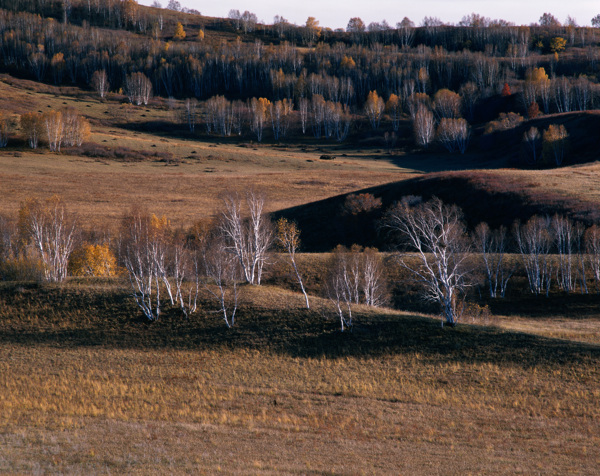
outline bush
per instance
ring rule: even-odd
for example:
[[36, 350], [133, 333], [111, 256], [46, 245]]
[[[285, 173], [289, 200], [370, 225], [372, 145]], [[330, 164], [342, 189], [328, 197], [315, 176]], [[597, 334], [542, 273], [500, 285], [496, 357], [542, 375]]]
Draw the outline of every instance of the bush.
[[524, 118], [520, 114], [512, 112], [507, 113], [500, 113], [498, 119], [491, 121], [486, 125], [484, 133], [489, 134], [496, 132], [501, 131], [512, 129], [516, 127], [524, 121]]
[[73, 252], [69, 261], [69, 273], [74, 276], [111, 277], [117, 275], [117, 262], [115, 256], [107, 244], [100, 244], [96, 245], [90, 244], [85, 244]]

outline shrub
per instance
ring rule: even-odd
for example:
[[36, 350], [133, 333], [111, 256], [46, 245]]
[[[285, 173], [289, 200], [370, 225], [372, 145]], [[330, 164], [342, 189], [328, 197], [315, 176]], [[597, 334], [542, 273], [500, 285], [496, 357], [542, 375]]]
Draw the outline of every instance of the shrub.
[[107, 244], [85, 244], [73, 252], [69, 261], [69, 273], [74, 276], [83, 276], [110, 277], [117, 275], [117, 264], [116, 257]]
[[486, 125], [484, 133], [489, 134], [496, 132], [515, 128], [525, 120], [520, 114], [512, 112], [508, 113], [500, 113], [498, 119], [491, 121]]

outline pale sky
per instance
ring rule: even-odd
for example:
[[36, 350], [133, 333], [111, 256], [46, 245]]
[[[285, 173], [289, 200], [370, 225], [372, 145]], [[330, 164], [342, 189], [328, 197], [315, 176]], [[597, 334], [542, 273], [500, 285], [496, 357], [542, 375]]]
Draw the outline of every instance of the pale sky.
[[[600, 2], [596, 0], [529, 0], [365, 0], [297, 0], [293, 2], [284, 2], [273, 0], [223, 0], [219, 1], [193, 0], [179, 0], [182, 6], [200, 11], [203, 15], [217, 17], [226, 17], [231, 9], [254, 12], [262, 23], [272, 24], [274, 15], [281, 15], [292, 23], [300, 25], [305, 23], [308, 16], [313, 16], [320, 21], [321, 26], [333, 28], [345, 28], [350, 18], [358, 16], [367, 24], [374, 21], [379, 22], [385, 19], [392, 27], [406, 16], [418, 25], [425, 16], [437, 17], [448, 23], [457, 23], [463, 16], [474, 12], [487, 17], [504, 19], [520, 25], [526, 25], [538, 21], [541, 15], [548, 11], [563, 23], [568, 15], [575, 18], [579, 25], [590, 25], [593, 17], [600, 13]], [[153, 0], [140, 0], [141, 4], [150, 5]], [[169, 0], [159, 0], [165, 8]]]

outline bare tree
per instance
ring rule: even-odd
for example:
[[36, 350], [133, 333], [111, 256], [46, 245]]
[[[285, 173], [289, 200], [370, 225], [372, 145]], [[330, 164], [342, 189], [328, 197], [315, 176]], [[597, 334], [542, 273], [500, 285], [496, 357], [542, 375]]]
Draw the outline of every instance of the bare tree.
[[528, 151], [529, 161], [533, 164], [537, 163], [540, 155], [541, 143], [541, 136], [537, 128], [532, 126], [531, 128], [524, 132], [523, 137], [523, 141]]
[[90, 123], [83, 117], [79, 113], [75, 108], [70, 107], [62, 110], [63, 122], [63, 142], [65, 146], [81, 146], [84, 141], [90, 136]]
[[281, 218], [277, 221], [276, 228], [276, 238], [280, 247], [287, 252], [291, 264], [305, 299], [307, 309], [310, 309], [310, 305], [307, 293], [304, 286], [302, 276], [298, 268], [296, 261], [296, 252], [300, 246], [300, 231], [294, 222], [289, 222], [286, 218]]
[[50, 150], [54, 152], [60, 152], [60, 148], [64, 137], [64, 123], [63, 114], [59, 111], [49, 111], [43, 115], [46, 136]]
[[552, 243], [551, 226], [549, 218], [544, 218], [537, 216], [533, 216], [526, 224], [522, 225], [517, 222], [513, 228], [513, 233], [526, 271], [531, 292], [535, 294], [540, 294], [545, 292], [548, 296], [552, 278], [552, 264], [548, 256]]
[[383, 306], [386, 302], [385, 292], [386, 290], [386, 284], [384, 276], [384, 269], [381, 258], [375, 248], [366, 248], [362, 254], [362, 288], [365, 304], [370, 306], [377, 307]]
[[474, 119], [475, 105], [479, 99], [480, 91], [476, 84], [473, 82], [467, 82], [461, 86], [459, 92], [462, 99], [462, 104], [465, 115], [467, 119], [471, 121]]
[[205, 276], [208, 280], [204, 286], [218, 304], [219, 308], [218, 312], [222, 314], [227, 327], [230, 328], [234, 326], [238, 304], [238, 282], [241, 276], [239, 261], [235, 255], [230, 252], [229, 246], [223, 238], [217, 234], [213, 234], [207, 241], [203, 249], [203, 256], [204, 272]]
[[92, 88], [96, 91], [101, 98], [105, 98], [106, 95], [109, 89], [109, 84], [108, 77], [105, 70], [98, 70], [93, 73], [90, 84]]
[[291, 113], [293, 108], [292, 100], [284, 99], [269, 104], [270, 114], [275, 141], [281, 138], [287, 135]]
[[131, 215], [124, 218], [121, 227], [121, 256], [129, 278], [133, 293], [132, 295], [138, 306], [149, 320], [158, 320], [161, 311], [160, 288], [160, 278], [157, 266], [157, 255], [159, 251], [150, 216], [135, 210]]
[[22, 221], [25, 225], [25, 231], [37, 250], [44, 268], [45, 280], [53, 282], [61, 282], [67, 277], [68, 261], [75, 245], [77, 230], [75, 218], [67, 212], [66, 206], [58, 196], [54, 196], [43, 203], [36, 200], [28, 200], [21, 209], [19, 213]]
[[573, 268], [577, 265], [577, 260], [574, 264], [574, 247], [576, 238], [575, 231], [575, 227], [572, 221], [567, 217], [556, 215], [552, 218], [551, 224], [553, 231], [553, 235], [558, 255], [558, 263], [556, 271], [557, 281], [560, 289], [568, 293], [572, 291], [574, 284]]
[[301, 122], [302, 133], [304, 134], [306, 133], [307, 121], [308, 117], [309, 103], [308, 99], [307, 99], [303, 97], [298, 99], [298, 109], [300, 114]]
[[140, 72], [130, 73], [126, 78], [125, 91], [128, 98], [131, 103], [138, 105], [142, 104], [147, 105], [152, 93], [152, 84], [146, 75]]
[[21, 115], [20, 121], [21, 129], [25, 136], [29, 145], [33, 149], [37, 149], [39, 142], [43, 135], [44, 127], [44, 123], [42, 114], [33, 112], [34, 113], [25, 113]]
[[458, 320], [458, 302], [467, 285], [468, 273], [464, 263], [469, 247], [461, 210], [455, 205], [445, 205], [438, 197], [422, 204], [420, 197], [406, 197], [389, 210], [386, 217], [386, 226], [401, 235], [412, 250], [416, 252], [417, 263], [402, 256], [398, 257], [400, 264], [406, 269], [423, 285], [425, 299], [437, 302], [440, 306], [443, 319], [441, 325], [455, 326]]
[[505, 257], [507, 246], [507, 232], [505, 227], [501, 227], [493, 232], [489, 227], [487, 223], [480, 223], [475, 229], [474, 238], [475, 248], [481, 255], [484, 265], [491, 298], [504, 297], [505, 295], [508, 282], [513, 273], [513, 269], [507, 265]]
[[416, 143], [426, 149], [433, 140], [435, 136], [435, 125], [433, 113], [425, 106], [420, 106], [414, 117], [413, 127]]
[[461, 154], [464, 154], [468, 145], [470, 135], [469, 126], [465, 119], [454, 119], [442, 118], [437, 129], [437, 137], [441, 144], [450, 152], [460, 151]]
[[197, 120], [198, 110], [198, 101], [194, 98], [188, 99], [187, 98], [185, 102], [185, 119], [188, 126], [190, 132], [194, 132]]
[[264, 212], [265, 198], [261, 194], [251, 191], [246, 194], [247, 217], [243, 213], [243, 203], [238, 195], [229, 195], [223, 198], [224, 208], [220, 215], [219, 229], [229, 251], [237, 257], [245, 279], [248, 283], [260, 285], [263, 269], [267, 259], [267, 253], [273, 241], [273, 234], [272, 225], [268, 217]]
[[584, 238], [585, 248], [596, 287], [597, 292], [600, 292], [600, 226], [595, 224], [586, 230]]
[[352, 309], [352, 304], [358, 303], [358, 270], [353, 267], [349, 259], [349, 254], [345, 248], [341, 245], [337, 247], [332, 256], [326, 286], [327, 297], [333, 304], [340, 319], [341, 331], [344, 332], [346, 328], [351, 328], [353, 324]]
[[402, 21], [396, 24], [400, 40], [402, 46], [411, 46], [414, 37], [415, 25], [408, 17], [404, 17]]

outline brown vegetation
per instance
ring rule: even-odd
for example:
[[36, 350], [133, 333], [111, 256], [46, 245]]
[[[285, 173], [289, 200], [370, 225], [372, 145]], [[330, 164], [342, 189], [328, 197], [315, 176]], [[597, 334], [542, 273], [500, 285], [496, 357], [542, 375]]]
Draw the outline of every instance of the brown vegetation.
[[[217, 316], [206, 314], [189, 321], [165, 319], [147, 326], [130, 317], [136, 313], [127, 297], [109, 285], [74, 283], [62, 288], [3, 285], [1, 289], [1, 385], [10, 391], [0, 400], [3, 471], [28, 472], [34, 467], [56, 471], [159, 471], [184, 472], [188, 470], [268, 472], [319, 470], [392, 472], [405, 468], [415, 475], [440, 470], [512, 473], [518, 470], [593, 471], [597, 462], [591, 455], [600, 438], [595, 424], [600, 395], [589, 387], [599, 379], [597, 347], [468, 325], [453, 331], [442, 330], [436, 321], [404, 314], [358, 312], [362, 331], [344, 335], [335, 332], [336, 324], [305, 310], [302, 296], [267, 288], [245, 290], [238, 327], [227, 332]], [[458, 457], [451, 462], [439, 450], [440, 440]], [[538, 320], [536, 333], [546, 326]], [[160, 451], [159, 461], [150, 454]], [[149, 451], [138, 450], [142, 443]]]

